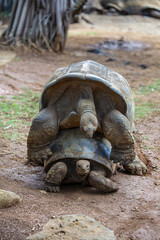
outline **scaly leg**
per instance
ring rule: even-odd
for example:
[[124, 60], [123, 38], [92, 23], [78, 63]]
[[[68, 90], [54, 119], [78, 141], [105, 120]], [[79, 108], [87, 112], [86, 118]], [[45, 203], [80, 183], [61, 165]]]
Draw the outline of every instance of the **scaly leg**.
[[49, 158], [52, 154], [51, 150], [50, 149], [50, 144], [53, 139], [56, 135], [58, 131], [57, 115], [55, 110], [53, 107], [49, 107], [44, 109], [40, 112], [38, 114], [33, 121], [30, 129], [27, 141], [28, 153], [28, 159], [29, 161], [37, 164], [42, 164], [43, 166], [43, 161]]
[[127, 118], [117, 110], [112, 110], [106, 114], [103, 121], [103, 129], [105, 137], [111, 142], [112, 146], [112, 148], [111, 159], [115, 161], [115, 162], [119, 161], [124, 167], [126, 170], [134, 174], [141, 175], [147, 172], [147, 169], [145, 165], [138, 157], [135, 152], [135, 145], [133, 135], [131, 131], [130, 124]]
[[64, 178], [66, 177], [67, 173], [67, 166], [66, 164], [62, 162], [57, 162], [59, 163], [54, 164], [49, 170], [47, 173], [46, 177], [45, 186], [45, 190], [49, 192], [60, 192], [60, 186]]
[[115, 162], [119, 161], [122, 165], [126, 164], [127, 162], [131, 162], [134, 160], [135, 156], [135, 147], [133, 135], [130, 128], [130, 124], [127, 118], [117, 110], [110, 110], [105, 116], [103, 120], [102, 127], [103, 125], [103, 131], [106, 138], [111, 142], [112, 146], [112, 148], [111, 159], [115, 161]]
[[118, 189], [117, 185], [108, 178], [107, 178], [103, 175], [100, 173], [96, 171], [91, 171], [89, 174], [88, 180], [89, 180], [90, 185], [96, 188], [101, 191], [106, 193], [109, 192], [113, 192], [118, 190]]

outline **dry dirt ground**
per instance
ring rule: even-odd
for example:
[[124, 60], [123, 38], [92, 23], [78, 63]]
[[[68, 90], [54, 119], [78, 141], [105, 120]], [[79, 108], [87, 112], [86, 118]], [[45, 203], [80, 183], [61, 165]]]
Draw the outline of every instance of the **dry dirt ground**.
[[[22, 199], [20, 204], [7, 209], [0, 209], [0, 240], [23, 240], [29, 235], [39, 231], [48, 220], [57, 216], [64, 214], [70, 214], [81, 213], [93, 217], [115, 232], [118, 240], [160, 240], [160, 161], [159, 157], [160, 147], [159, 143], [160, 129], [160, 113], [157, 111], [146, 117], [136, 121], [136, 131], [135, 136], [137, 140], [137, 148], [143, 159], [147, 164], [149, 172], [146, 176], [134, 176], [123, 172], [119, 172], [111, 178], [119, 184], [119, 191], [111, 194], [103, 194], [90, 187], [78, 185], [63, 186], [62, 193], [56, 194], [43, 192], [43, 170], [39, 167], [35, 168], [24, 164], [27, 160], [26, 153], [26, 138], [19, 142], [9, 140], [1, 136], [0, 142], [1, 146], [0, 157], [0, 188], [12, 191], [19, 195]], [[102, 22], [102, 18], [93, 16], [89, 21], [95, 24], [88, 24], [84, 23], [72, 25], [70, 29], [65, 50], [63, 54], [38, 53], [29, 51], [22, 52], [18, 52], [16, 58], [10, 62], [0, 67], [0, 83], [1, 95], [6, 96], [17, 95], [20, 91], [24, 91], [24, 87], [40, 92], [48, 79], [56, 69], [76, 62], [89, 59], [97, 61], [122, 74], [128, 81], [134, 92], [140, 91], [141, 87], [151, 85], [155, 80], [160, 79], [160, 21], [155, 19], [138, 17], [106, 17]], [[87, 51], [87, 49], [94, 48], [90, 45], [109, 39], [119, 39], [123, 37], [126, 40], [136, 40], [150, 45], [150, 48], [144, 49], [137, 51], [128, 51], [120, 50], [112, 51], [108, 50], [105, 56], [98, 55]], [[160, 93], [156, 90], [150, 88], [150, 92], [145, 95], [140, 95], [140, 102], [154, 102], [159, 108], [160, 102]], [[23, 130], [20, 126], [17, 131], [20, 136], [22, 132], [28, 133], [29, 126]], [[108, 61], [109, 58], [114, 58], [115, 61]]]

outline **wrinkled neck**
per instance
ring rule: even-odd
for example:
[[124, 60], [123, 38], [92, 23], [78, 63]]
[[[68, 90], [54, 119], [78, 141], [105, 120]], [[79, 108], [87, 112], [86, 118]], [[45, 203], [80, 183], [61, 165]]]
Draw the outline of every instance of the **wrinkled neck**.
[[77, 111], [80, 116], [86, 112], [90, 112], [94, 114], [95, 115], [96, 115], [95, 104], [94, 102], [92, 89], [91, 85], [88, 84], [84, 86], [82, 85], [80, 85], [79, 94], [79, 98], [77, 106]]

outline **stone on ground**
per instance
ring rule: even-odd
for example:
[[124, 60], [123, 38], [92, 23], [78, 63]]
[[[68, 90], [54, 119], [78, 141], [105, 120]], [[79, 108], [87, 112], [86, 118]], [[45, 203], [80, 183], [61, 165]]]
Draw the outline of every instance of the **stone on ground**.
[[52, 220], [51, 220], [45, 225], [44, 226], [42, 231], [38, 233], [28, 237], [26, 240], [59, 240], [57, 239], [69, 240], [116, 240], [116, 238], [113, 231], [112, 231], [101, 224], [92, 218], [84, 215], [76, 214], [74, 215], [68, 215], [60, 216]]
[[1, 190], [0, 188], [0, 208], [5, 208], [10, 207], [15, 204], [19, 202], [20, 201], [20, 197], [14, 193], [9, 191]]

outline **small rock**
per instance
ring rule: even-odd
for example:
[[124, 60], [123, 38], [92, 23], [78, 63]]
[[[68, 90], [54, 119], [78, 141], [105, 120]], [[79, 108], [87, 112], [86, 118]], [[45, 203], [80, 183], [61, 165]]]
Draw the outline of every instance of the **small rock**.
[[156, 166], [152, 165], [152, 169], [154, 170], [157, 170], [158, 168], [158, 166]]
[[35, 227], [34, 226], [31, 230], [33, 233], [35, 231]]
[[9, 191], [1, 190], [0, 188], [0, 208], [5, 208], [10, 207], [15, 204], [20, 202], [20, 197], [14, 193]]
[[125, 65], [130, 65], [131, 63], [131, 61], [128, 61], [126, 60], [122, 63]]
[[84, 215], [78, 214], [74, 214], [76, 215], [66, 215], [58, 217], [53, 220], [51, 220], [44, 226], [42, 231], [33, 235], [28, 237], [26, 240], [50, 240], [52, 239], [57, 240], [61, 238], [61, 239], [66, 240], [72, 239], [81, 240], [91, 239], [106, 240], [116, 240], [116, 238], [113, 231], [112, 231], [101, 224], [92, 218]]
[[107, 62], [112, 61], [116, 61], [116, 58], [112, 57], [109, 58], [105, 61]]
[[101, 49], [89, 49], [86, 51], [92, 53], [97, 54], [101, 54], [102, 53]]
[[157, 186], [159, 186], [160, 185], [160, 181], [156, 181], [153, 183]]
[[147, 69], [148, 67], [148, 66], [144, 64], [140, 64], [139, 66], [143, 69]]
[[139, 211], [138, 207], [134, 207], [130, 210], [137, 212], [139, 212]]
[[46, 194], [47, 192], [43, 190], [39, 190], [41, 193]]
[[125, 208], [122, 208], [121, 206], [121, 212], [125, 212]]

